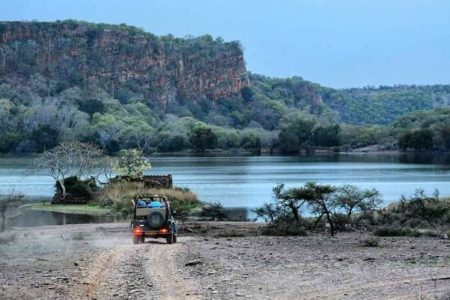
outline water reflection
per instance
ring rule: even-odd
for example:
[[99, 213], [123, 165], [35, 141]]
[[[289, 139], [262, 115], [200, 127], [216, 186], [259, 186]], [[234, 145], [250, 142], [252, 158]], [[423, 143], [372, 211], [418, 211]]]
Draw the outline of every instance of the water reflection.
[[43, 226], [52, 225], [80, 224], [87, 223], [99, 223], [122, 222], [130, 219], [119, 216], [96, 216], [80, 214], [67, 214], [55, 212], [43, 211], [39, 211], [28, 209], [21, 210], [21, 214], [9, 220], [9, 221], [12, 226], [25, 227]]

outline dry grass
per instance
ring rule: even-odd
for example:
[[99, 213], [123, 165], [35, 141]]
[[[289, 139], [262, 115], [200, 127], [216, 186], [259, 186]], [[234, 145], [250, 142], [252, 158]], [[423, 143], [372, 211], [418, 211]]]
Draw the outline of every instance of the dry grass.
[[170, 189], [145, 188], [144, 183], [128, 182], [119, 182], [108, 186], [103, 189], [99, 200], [99, 204], [105, 206], [111, 206], [114, 210], [126, 213], [130, 213], [132, 209], [132, 201], [136, 194], [148, 194], [166, 196], [171, 202], [174, 210], [178, 211], [180, 213], [185, 213], [191, 209], [199, 206], [200, 202], [195, 193], [187, 189], [176, 188]]

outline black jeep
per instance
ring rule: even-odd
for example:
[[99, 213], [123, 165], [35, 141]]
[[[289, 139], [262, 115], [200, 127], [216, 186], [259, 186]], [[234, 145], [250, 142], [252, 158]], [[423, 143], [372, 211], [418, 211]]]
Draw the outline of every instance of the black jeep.
[[131, 225], [133, 232], [133, 244], [143, 243], [146, 237], [160, 238], [161, 237], [165, 238], [168, 244], [176, 243], [177, 239], [177, 233], [176, 222], [173, 216], [173, 212], [169, 201], [164, 196], [152, 195], [136, 195], [133, 201], [134, 208], [133, 211], [133, 218]]

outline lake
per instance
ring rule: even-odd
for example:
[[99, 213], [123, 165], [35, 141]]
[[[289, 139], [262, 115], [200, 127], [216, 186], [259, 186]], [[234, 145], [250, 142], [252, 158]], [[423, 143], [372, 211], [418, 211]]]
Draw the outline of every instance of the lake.
[[[207, 202], [220, 202], [226, 207], [237, 207], [254, 208], [272, 200], [272, 188], [279, 183], [284, 183], [288, 186], [299, 186], [309, 181], [333, 185], [352, 184], [362, 188], [375, 188], [381, 192], [386, 204], [398, 200], [401, 195], [412, 195], [416, 189], [421, 188], [430, 194], [437, 188], [442, 196], [450, 196], [450, 156], [383, 154], [335, 154], [291, 157], [279, 156], [265, 156], [253, 157], [249, 156], [203, 157], [150, 157], [153, 167], [147, 174], [173, 174], [174, 184], [180, 187], [187, 187], [195, 191], [201, 200]], [[1, 157], [0, 162], [0, 194], [6, 194], [14, 190], [34, 199], [43, 198], [51, 198], [54, 190], [52, 178], [41, 172], [37, 174], [30, 174], [31, 158], [9, 157]]]

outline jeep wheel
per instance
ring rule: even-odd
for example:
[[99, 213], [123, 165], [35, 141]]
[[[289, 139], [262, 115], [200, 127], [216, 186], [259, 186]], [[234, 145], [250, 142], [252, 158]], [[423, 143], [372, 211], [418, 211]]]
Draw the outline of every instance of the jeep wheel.
[[173, 243], [177, 243], [177, 235], [176, 232], [173, 236]]
[[168, 235], [167, 236], [166, 238], [167, 244], [173, 244], [174, 242], [174, 234], [172, 233]]
[[140, 241], [140, 237], [136, 235], [133, 235], [133, 242], [134, 244], [138, 244]]
[[143, 243], [145, 242], [145, 236], [143, 235], [141, 236], [140, 237], [140, 241], [138, 242]]

